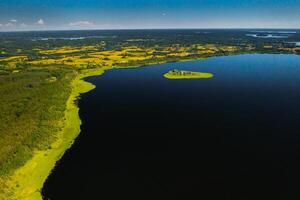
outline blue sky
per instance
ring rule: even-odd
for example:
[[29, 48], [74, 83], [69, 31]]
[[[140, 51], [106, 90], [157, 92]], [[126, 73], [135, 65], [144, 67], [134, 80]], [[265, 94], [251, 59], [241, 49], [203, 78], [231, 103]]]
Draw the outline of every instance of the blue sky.
[[300, 28], [300, 0], [0, 0], [0, 30], [37, 30], [60, 29], [102, 29], [169, 28]]

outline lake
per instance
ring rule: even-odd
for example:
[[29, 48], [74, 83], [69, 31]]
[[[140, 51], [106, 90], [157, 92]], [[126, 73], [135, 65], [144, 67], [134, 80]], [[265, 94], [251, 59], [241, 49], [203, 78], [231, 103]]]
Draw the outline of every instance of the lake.
[[[151, 200], [156, 199], [252, 199], [265, 198], [294, 199], [300, 195], [300, 56], [292, 55], [278, 55], [254, 54], [249, 55], [214, 57], [207, 60], [164, 64], [132, 69], [116, 69], [108, 71], [102, 76], [90, 77], [86, 79], [97, 86], [95, 90], [82, 95], [79, 102], [82, 131], [71, 149], [67, 151], [47, 181], [43, 190], [44, 199], [59, 200], [71, 199], [75, 200], [98, 199], [112, 200], [127, 199]], [[214, 79], [183, 80], [167, 80], [162, 75], [172, 69], [178, 69], [214, 73]]]

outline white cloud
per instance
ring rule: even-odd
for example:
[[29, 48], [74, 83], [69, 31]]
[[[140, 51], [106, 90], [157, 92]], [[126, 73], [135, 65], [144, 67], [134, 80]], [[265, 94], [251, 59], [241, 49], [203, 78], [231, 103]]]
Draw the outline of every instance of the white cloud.
[[11, 19], [10, 22], [13, 23], [17, 23], [19, 21], [15, 19]]
[[24, 23], [23, 23], [19, 26], [24, 27], [28, 26]]
[[166, 16], [167, 14], [166, 13], [162, 13], [162, 16]]
[[93, 22], [85, 21], [78, 21], [76, 22], [72, 22], [68, 25], [75, 27], [89, 27], [94, 26], [94, 23]]
[[0, 24], [0, 27], [4, 26], [2, 25], [4, 24]]
[[10, 27], [14, 26], [14, 24], [10, 22], [6, 23], [8, 24], [5, 24], [6, 27]]
[[39, 19], [36, 24], [39, 25], [45, 25], [45, 23], [43, 19]]

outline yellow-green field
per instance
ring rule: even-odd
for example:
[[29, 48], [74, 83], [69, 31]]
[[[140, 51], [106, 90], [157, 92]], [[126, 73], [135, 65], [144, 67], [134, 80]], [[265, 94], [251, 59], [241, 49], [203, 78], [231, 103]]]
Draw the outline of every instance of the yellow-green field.
[[83, 69], [100, 67], [127, 66], [148, 64], [174, 60], [195, 59], [204, 58], [211, 54], [222, 53], [233, 53], [239, 51], [239, 47], [222, 45], [208, 44], [196, 44], [189, 46], [181, 46], [177, 44], [172, 44], [174, 45], [163, 47], [149, 47], [125, 46], [119, 49], [109, 50], [98, 50], [102, 47], [98, 45], [92, 46], [91, 45], [76, 47], [66, 46], [50, 49], [34, 49], [33, 51], [39, 56], [34, 59], [25, 54], [20, 56], [13, 56], [6, 58], [0, 58], [0, 63], [3, 62], [6, 69], [9, 70], [14, 70], [18, 68], [18, 66], [27, 65], [39, 67], [43, 66], [60, 65], [68, 66], [77, 69]]
[[210, 73], [196, 72], [189, 71], [177, 70], [172, 70], [165, 74], [164, 75], [165, 78], [170, 79], [203, 79], [212, 78], [213, 76], [214, 75]]

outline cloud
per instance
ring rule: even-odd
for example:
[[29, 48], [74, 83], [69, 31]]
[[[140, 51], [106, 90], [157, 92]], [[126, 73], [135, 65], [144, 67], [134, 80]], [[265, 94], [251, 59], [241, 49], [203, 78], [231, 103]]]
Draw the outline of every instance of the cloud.
[[10, 22], [9, 22], [3, 26], [10, 27], [14, 26], [14, 24]]
[[45, 25], [45, 23], [43, 19], [39, 19], [36, 23], [38, 25]]
[[162, 13], [162, 16], [166, 16], [167, 14], [166, 13]]
[[76, 22], [72, 22], [68, 25], [75, 27], [89, 27], [94, 26], [94, 23], [93, 22], [85, 21], [78, 21]]
[[23, 23], [19, 26], [24, 27], [28, 26], [24, 23]]
[[10, 22], [13, 23], [17, 23], [19, 21], [15, 19], [11, 19]]

